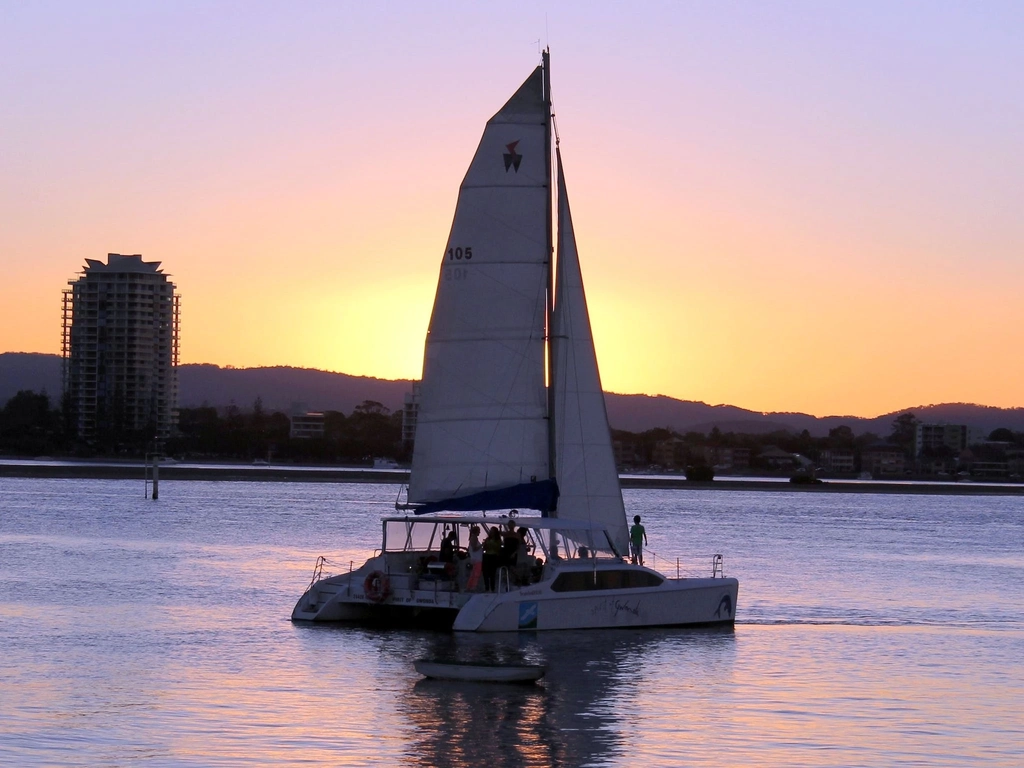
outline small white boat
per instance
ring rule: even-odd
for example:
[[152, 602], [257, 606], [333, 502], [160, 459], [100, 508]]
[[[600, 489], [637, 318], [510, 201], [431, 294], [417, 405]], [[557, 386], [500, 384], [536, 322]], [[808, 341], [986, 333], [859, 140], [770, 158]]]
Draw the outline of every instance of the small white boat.
[[533, 682], [544, 676], [546, 668], [539, 665], [521, 665], [450, 662], [421, 659], [414, 662], [415, 669], [421, 674], [431, 679], [482, 682]]

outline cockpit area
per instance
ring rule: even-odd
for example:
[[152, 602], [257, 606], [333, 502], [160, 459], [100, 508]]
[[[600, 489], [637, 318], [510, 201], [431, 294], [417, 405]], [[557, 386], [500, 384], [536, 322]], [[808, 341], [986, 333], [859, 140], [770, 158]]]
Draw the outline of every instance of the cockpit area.
[[[390, 517], [384, 519], [381, 553], [387, 560], [389, 573], [407, 573], [415, 589], [433, 588], [437, 590], [468, 591], [492, 591], [501, 587], [523, 586], [545, 580], [547, 569], [555, 563], [591, 561], [622, 562], [605, 531], [580, 522], [534, 517], [433, 515], [428, 517]], [[474, 571], [474, 564], [482, 566]]]

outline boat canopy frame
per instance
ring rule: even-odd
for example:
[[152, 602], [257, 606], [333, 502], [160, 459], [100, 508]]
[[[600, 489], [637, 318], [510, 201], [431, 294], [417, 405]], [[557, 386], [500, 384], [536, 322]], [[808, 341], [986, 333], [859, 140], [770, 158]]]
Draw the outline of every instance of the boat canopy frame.
[[[546, 560], [564, 558], [606, 556], [622, 560], [607, 531], [586, 521], [562, 520], [555, 518], [526, 516], [436, 515], [390, 516], [382, 518], [382, 537], [381, 552], [432, 551], [440, 548], [440, 542], [450, 530], [456, 530], [458, 546], [466, 546], [469, 526], [478, 525], [485, 535], [492, 528], [505, 529], [511, 521], [518, 528], [525, 528], [536, 549]], [[461, 529], [465, 529], [466, 537], [459, 536]], [[394, 545], [389, 550], [389, 540]]]

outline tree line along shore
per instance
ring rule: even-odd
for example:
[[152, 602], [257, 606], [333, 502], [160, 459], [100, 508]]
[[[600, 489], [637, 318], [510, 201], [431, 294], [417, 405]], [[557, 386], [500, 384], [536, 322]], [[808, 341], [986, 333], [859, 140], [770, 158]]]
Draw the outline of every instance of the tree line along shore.
[[[157, 445], [146, 430], [128, 432], [113, 424], [87, 443], [78, 439], [59, 407], [53, 407], [47, 394], [21, 390], [0, 409], [0, 457], [50, 457], [58, 459], [140, 462], [155, 451], [184, 463], [274, 464], [272, 469], [255, 466], [235, 470], [165, 466], [167, 479], [190, 478], [189, 472], [202, 473], [206, 479], [244, 470], [246, 479], [302, 479], [290, 475], [288, 467], [312, 465], [331, 468], [350, 482], [365, 479], [391, 481], [392, 475], [367, 476], [375, 457], [386, 457], [404, 465], [411, 459], [411, 443], [402, 440], [402, 415], [374, 401], [364, 401], [349, 414], [327, 410], [323, 415], [323, 435], [311, 438], [291, 436], [291, 418], [280, 411], [266, 412], [259, 398], [245, 411], [233, 405], [222, 409], [207, 407], [179, 409], [176, 434]], [[826, 438], [783, 431], [760, 434], [743, 434], [719, 431], [678, 433], [667, 429], [654, 429], [639, 433], [612, 430], [619, 470], [628, 476], [638, 471], [671, 476], [625, 478], [623, 484], [628, 487], [695, 487], [686, 483], [721, 478], [726, 474], [764, 476], [770, 479], [742, 481], [775, 488], [778, 480], [809, 473], [816, 482], [806, 484], [825, 491], [817, 480], [850, 480], [864, 474], [867, 456], [879, 445], [904, 456], [911, 467], [916, 419], [910, 412], [893, 421], [891, 433], [884, 437], [870, 433], [855, 435], [848, 426], [835, 427]], [[1024, 454], [1024, 433], [1001, 428], [989, 435], [989, 445], [973, 447], [980, 455], [997, 451]], [[849, 458], [844, 472], [820, 471], [825, 458], [842, 454]], [[959, 457], [932, 451], [931, 465], [955, 467]], [[118, 477], [118, 469], [83, 466], [72, 470], [91, 477], [102, 471]], [[939, 479], [908, 470], [886, 480]], [[730, 467], [716, 466], [719, 456], [743, 456], [745, 460]], [[715, 487], [741, 487], [741, 481], [715, 481]], [[891, 482], [870, 483], [872, 489], [889, 489]], [[963, 486], [947, 492], [981, 492]], [[10, 464], [3, 472], [17, 473]], [[57, 474], [58, 467], [44, 471]]]
[[[812, 484], [794, 484], [771, 479], [746, 478], [709, 481], [688, 481], [684, 475], [643, 476], [626, 474], [619, 477], [623, 489], [640, 489], [838, 493], [886, 493], [890, 494], [1024, 496], [1024, 484], [934, 483], [907, 481], [828, 481]], [[247, 465], [181, 465], [160, 463], [159, 478], [166, 481], [284, 482], [379, 483], [407, 483], [408, 471], [381, 470], [353, 467]], [[148, 481], [152, 479], [152, 467], [141, 460], [133, 463], [111, 463], [100, 461], [0, 461], [0, 478], [129, 480]]]

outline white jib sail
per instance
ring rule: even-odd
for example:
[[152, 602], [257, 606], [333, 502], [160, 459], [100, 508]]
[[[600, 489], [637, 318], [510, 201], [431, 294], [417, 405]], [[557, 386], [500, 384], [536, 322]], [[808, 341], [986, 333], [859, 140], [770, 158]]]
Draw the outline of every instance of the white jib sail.
[[560, 152], [557, 158], [558, 188], [558, 222], [555, 303], [552, 324], [556, 478], [560, 492], [556, 515], [560, 519], [584, 520], [607, 530], [619, 554], [625, 556], [628, 551], [628, 531], [607, 416], [561, 161]]
[[539, 66], [487, 126], [461, 187], [449, 240], [445, 248], [426, 345], [409, 494], [411, 503], [434, 502], [545, 479], [549, 477], [544, 369], [544, 320], [548, 253], [546, 221], [549, 190], [546, 131], [549, 110], [543, 96], [542, 70]]

